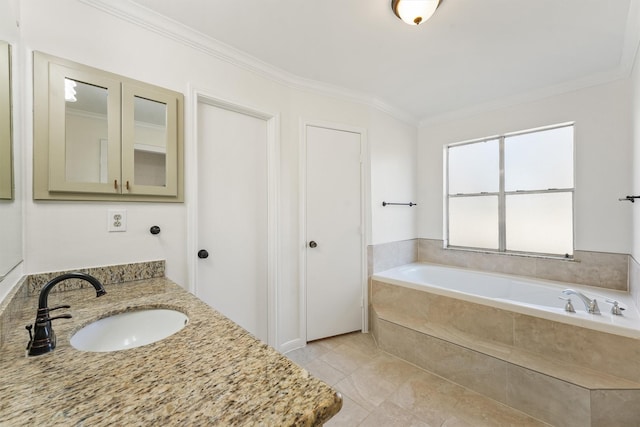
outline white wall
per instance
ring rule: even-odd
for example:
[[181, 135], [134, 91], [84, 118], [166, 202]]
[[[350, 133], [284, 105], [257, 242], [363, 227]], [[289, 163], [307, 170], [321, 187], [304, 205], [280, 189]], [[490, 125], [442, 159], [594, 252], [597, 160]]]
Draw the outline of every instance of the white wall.
[[633, 166], [631, 155], [632, 150], [631, 83], [627, 79], [534, 101], [444, 122], [422, 125], [419, 130], [418, 157], [418, 186], [422, 208], [418, 226], [420, 238], [443, 239], [443, 145], [455, 142], [565, 122], [575, 122], [575, 248], [579, 250], [630, 253], [632, 245], [632, 205], [617, 199], [633, 192], [632, 181]]
[[[640, 56], [636, 55], [635, 61], [631, 78], [632, 86], [632, 109], [631, 113], [632, 117], [632, 137], [633, 143], [632, 156], [633, 167], [631, 195], [640, 195]], [[632, 233], [633, 239], [631, 254], [636, 261], [640, 260], [640, 212], [638, 203], [634, 203], [633, 208], [633, 222]], [[631, 284], [638, 286], [639, 284]]]
[[[219, 59], [203, 50], [188, 47], [180, 42], [122, 20], [75, 0], [31, 0], [20, 4], [21, 16], [22, 55], [28, 59], [27, 71], [31, 69], [30, 51], [36, 50], [177, 91], [185, 93], [185, 170], [186, 204], [73, 202], [33, 202], [32, 197], [32, 141], [30, 131], [23, 140], [26, 155], [23, 162], [27, 179], [25, 223], [26, 273], [157, 259], [167, 259], [167, 276], [183, 286], [187, 287], [195, 254], [187, 237], [195, 201], [192, 192], [196, 177], [193, 98], [194, 91], [224, 100], [280, 115], [281, 156], [280, 209], [281, 257], [278, 289], [279, 323], [279, 345], [301, 337], [299, 317], [300, 302], [298, 261], [301, 248], [299, 238], [299, 166], [300, 126], [304, 120], [326, 121], [365, 129], [371, 142], [370, 158], [375, 165], [371, 171], [372, 181], [385, 187], [384, 195], [404, 197], [403, 191], [412, 187], [414, 169], [401, 166], [412, 164], [415, 157], [415, 128], [361, 103], [290, 87]], [[415, 236], [413, 219], [410, 215], [406, 225], [406, 217], [376, 218], [373, 229], [370, 222], [367, 235], [379, 241], [399, 240]], [[107, 209], [128, 209], [128, 231], [124, 233], [106, 233]], [[153, 237], [148, 230], [151, 225], [159, 225], [163, 232]], [[393, 166], [380, 166], [391, 152], [394, 157]], [[25, 117], [26, 128], [30, 129], [32, 117]], [[21, 76], [30, 83], [30, 71]], [[32, 96], [30, 92], [26, 96], [28, 104]], [[415, 197], [413, 189], [406, 197]], [[376, 189], [371, 189], [374, 194], [383, 194]]]
[[417, 127], [395, 121], [387, 115], [374, 110], [372, 114], [369, 140], [371, 149], [371, 209], [373, 233], [371, 240], [372, 245], [415, 238], [417, 234], [417, 221], [422, 212], [427, 209], [423, 204], [416, 207], [396, 206], [382, 207], [382, 201], [400, 203], [417, 202], [418, 193], [417, 186]]

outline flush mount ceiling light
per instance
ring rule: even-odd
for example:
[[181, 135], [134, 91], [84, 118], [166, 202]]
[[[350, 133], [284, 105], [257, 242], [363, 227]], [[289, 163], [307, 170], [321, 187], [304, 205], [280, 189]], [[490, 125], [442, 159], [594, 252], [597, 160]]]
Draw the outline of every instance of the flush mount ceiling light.
[[397, 17], [409, 25], [417, 25], [429, 19], [434, 13], [440, 4], [442, 0], [392, 0], [392, 8]]

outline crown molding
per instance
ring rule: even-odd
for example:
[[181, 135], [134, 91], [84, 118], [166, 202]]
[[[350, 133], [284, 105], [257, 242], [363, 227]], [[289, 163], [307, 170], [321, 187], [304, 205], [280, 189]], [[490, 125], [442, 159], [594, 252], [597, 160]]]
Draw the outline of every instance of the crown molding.
[[145, 7], [128, 0], [78, 0], [84, 4], [144, 29], [155, 33], [213, 57], [293, 89], [314, 92], [335, 97], [341, 99], [366, 105], [384, 112], [406, 123], [417, 126], [419, 120], [414, 115], [367, 94], [354, 91], [341, 87], [313, 80], [300, 77], [258, 59], [248, 54]]

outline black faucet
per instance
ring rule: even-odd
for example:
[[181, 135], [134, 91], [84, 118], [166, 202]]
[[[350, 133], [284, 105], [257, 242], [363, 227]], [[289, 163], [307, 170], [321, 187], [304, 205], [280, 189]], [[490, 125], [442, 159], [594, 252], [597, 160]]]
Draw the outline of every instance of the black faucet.
[[[38, 309], [34, 325], [27, 325], [26, 328], [29, 332], [30, 338], [27, 348], [29, 356], [35, 356], [47, 353], [54, 349], [56, 345], [56, 337], [51, 324], [52, 320], [63, 318], [71, 318], [71, 314], [65, 314], [54, 317], [49, 316], [49, 312], [59, 309], [71, 307], [68, 305], [64, 305], [48, 308], [48, 295], [52, 288], [58, 283], [68, 279], [81, 279], [90, 283], [96, 290], [96, 296], [99, 297], [107, 293], [101, 283], [94, 277], [84, 273], [75, 272], [61, 275], [56, 277], [44, 285], [40, 293]], [[30, 330], [35, 326], [33, 336]]]

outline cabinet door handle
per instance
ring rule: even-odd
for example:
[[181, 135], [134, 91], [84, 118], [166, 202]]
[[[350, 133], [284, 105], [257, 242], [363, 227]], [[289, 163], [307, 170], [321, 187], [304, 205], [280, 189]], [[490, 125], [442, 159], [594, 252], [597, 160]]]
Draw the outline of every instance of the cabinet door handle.
[[130, 187], [128, 179], [126, 182], [126, 189], [129, 190], [130, 190]]
[[116, 178], [114, 181], [114, 189], [117, 190], [118, 190], [118, 183]]

